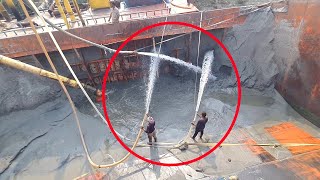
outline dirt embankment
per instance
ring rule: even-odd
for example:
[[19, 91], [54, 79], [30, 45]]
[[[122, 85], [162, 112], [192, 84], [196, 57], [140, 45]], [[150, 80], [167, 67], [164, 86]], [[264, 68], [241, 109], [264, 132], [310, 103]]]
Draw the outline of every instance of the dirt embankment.
[[2, 66], [0, 66], [0, 105], [1, 103], [0, 110], [0, 116], [14, 111], [26, 109], [31, 109], [43, 103], [54, 99], [60, 95], [60, 89], [57, 83], [51, 80], [24, 72], [18, 71], [14, 69]]
[[[275, 52], [273, 42], [275, 37], [274, 32], [274, 16], [270, 8], [266, 8], [249, 15], [243, 25], [234, 26], [233, 28], [226, 30], [225, 35], [222, 41], [226, 46], [233, 57], [238, 69], [241, 80], [242, 87], [250, 88], [261, 91], [273, 91], [276, 78], [279, 72], [279, 69], [277, 63], [274, 58]], [[218, 48], [215, 53], [215, 69], [221, 77], [217, 84], [221, 87], [233, 87], [236, 85], [236, 81], [234, 72], [231, 68], [231, 64], [228, 58], [222, 49]]]

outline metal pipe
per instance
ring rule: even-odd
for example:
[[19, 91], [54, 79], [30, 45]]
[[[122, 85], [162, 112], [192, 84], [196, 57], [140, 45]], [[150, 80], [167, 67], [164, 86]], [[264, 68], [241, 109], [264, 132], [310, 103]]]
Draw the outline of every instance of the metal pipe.
[[84, 66], [88, 76], [91, 82], [93, 82], [93, 79], [91, 74], [87, 67], [87, 65], [84, 58], [82, 57], [76, 48], [74, 48], [74, 51], [76, 55], [80, 61], [83, 66]]
[[71, 21], [75, 21], [76, 19], [72, 10], [71, 6], [69, 2], [69, 0], [63, 0], [64, 6], [71, 20]]
[[0, 1], [0, 12], [3, 17], [4, 17], [7, 22], [10, 22], [12, 20], [9, 14], [5, 8], [4, 7], [2, 3]]
[[65, 23], [66, 24], [68, 29], [70, 29], [70, 25], [69, 24], [66, 16], [62, 7], [60, 3], [60, 0], [55, 0], [56, 4], [58, 8], [58, 10]]
[[86, 25], [84, 20], [81, 14], [80, 8], [79, 8], [77, 0], [73, 0], [73, 4], [74, 4], [76, 10], [81, 22], [83, 27], [87, 26]]
[[[0, 56], [0, 64], [2, 64], [12, 68], [20, 70], [45, 77], [56, 80], [58, 80], [57, 76], [53, 73], [49, 71], [33, 66], [22, 62], [18, 60], [12, 59], [8, 57], [1, 55]], [[59, 77], [62, 81], [63, 83], [67, 85], [75, 88], [79, 88], [79, 87], [76, 81], [72, 79], [67, 78], [63, 76], [59, 75]], [[83, 83], [82, 84], [85, 88], [90, 90], [92, 91], [96, 91], [97, 89]]]

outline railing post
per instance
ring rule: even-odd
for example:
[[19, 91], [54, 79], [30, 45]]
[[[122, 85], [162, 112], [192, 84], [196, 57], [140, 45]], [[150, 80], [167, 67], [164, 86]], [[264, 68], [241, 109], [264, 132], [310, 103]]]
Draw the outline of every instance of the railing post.
[[73, 0], [73, 3], [77, 12], [78, 16], [79, 17], [83, 27], [86, 26], [86, 25], [81, 14], [81, 12], [79, 8], [77, 0]]
[[62, 18], [67, 26], [68, 30], [70, 27], [70, 25], [69, 24], [66, 16], [59, 0], [55, 0], [55, 4], [57, 5], [59, 12]]
[[77, 19], [75, 17], [69, 1], [70, 0], [63, 0], [64, 6], [67, 12], [67, 14], [68, 14], [70, 19], [72, 20], [70, 21], [74, 21]]

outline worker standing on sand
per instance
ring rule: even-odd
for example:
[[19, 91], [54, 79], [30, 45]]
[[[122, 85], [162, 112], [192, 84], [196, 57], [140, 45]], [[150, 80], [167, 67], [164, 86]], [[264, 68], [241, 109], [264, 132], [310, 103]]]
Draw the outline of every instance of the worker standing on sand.
[[152, 143], [152, 138], [154, 138], [154, 141], [157, 142], [156, 132], [155, 127], [155, 122], [153, 118], [148, 114], [146, 114], [148, 117], [148, 122], [147, 129], [144, 131], [147, 133], [149, 141], [148, 144], [151, 145]]
[[[102, 101], [102, 93], [98, 88], [95, 92], [96, 100], [97, 104], [98, 103]], [[107, 100], [107, 95], [106, 98]]]
[[198, 113], [197, 115], [201, 118], [200, 119], [197, 123], [196, 125], [195, 132], [192, 138], [194, 140], [196, 136], [197, 136], [200, 131], [201, 135], [200, 133], [200, 139], [202, 139], [203, 134], [205, 127], [205, 126], [208, 121], [207, 115], [206, 112], [202, 112], [201, 115], [201, 117]]
[[170, 2], [171, 4], [170, 0], [166, 0], [164, 1], [166, 5], [166, 9], [167, 8], [169, 12], [168, 11], [169, 15], [171, 12], [171, 6]]
[[108, 21], [110, 22], [111, 19], [112, 21], [112, 23], [119, 23], [119, 19], [120, 15], [119, 9], [116, 7], [116, 3], [115, 2], [111, 2], [111, 11], [110, 16]]

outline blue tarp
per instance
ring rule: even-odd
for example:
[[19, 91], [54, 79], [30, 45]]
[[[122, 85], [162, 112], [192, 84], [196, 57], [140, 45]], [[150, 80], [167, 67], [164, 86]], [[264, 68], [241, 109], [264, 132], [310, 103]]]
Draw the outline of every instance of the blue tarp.
[[124, 2], [126, 3], [127, 7], [145, 6], [157, 4], [159, 4], [163, 3], [163, 0], [125, 0]]

